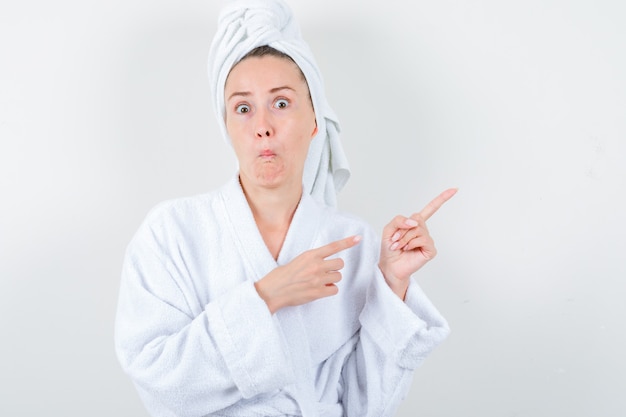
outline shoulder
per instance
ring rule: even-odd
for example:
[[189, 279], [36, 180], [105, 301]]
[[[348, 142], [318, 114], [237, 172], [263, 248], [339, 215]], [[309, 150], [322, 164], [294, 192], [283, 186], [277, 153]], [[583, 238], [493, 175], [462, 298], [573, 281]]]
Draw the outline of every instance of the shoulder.
[[166, 241], [176, 241], [180, 239], [185, 239], [193, 238], [195, 234], [215, 228], [215, 225], [220, 223], [220, 215], [224, 210], [222, 209], [221, 188], [212, 191], [195, 195], [175, 198], [162, 201], [155, 205], [148, 211], [136, 232], [133, 240]]
[[177, 221], [188, 218], [188, 216], [195, 216], [201, 213], [206, 213], [214, 203], [218, 193], [216, 191], [212, 192], [191, 196], [181, 197], [173, 199], [165, 200], [157, 204], [150, 209], [144, 219], [144, 223], [149, 225], [164, 224]]

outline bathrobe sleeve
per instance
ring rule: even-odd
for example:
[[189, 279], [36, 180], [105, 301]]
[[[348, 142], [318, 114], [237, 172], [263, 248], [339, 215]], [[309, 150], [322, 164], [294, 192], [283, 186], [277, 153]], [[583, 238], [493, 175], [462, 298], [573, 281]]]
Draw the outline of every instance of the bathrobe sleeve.
[[[412, 277], [404, 303], [391, 291], [376, 263], [370, 266], [374, 271], [374, 276], [369, 285], [365, 304], [359, 316], [361, 326], [358, 343], [344, 365], [342, 372], [343, 395], [342, 400], [346, 417], [392, 416], [410, 389], [414, 371], [437, 345], [443, 341], [450, 332], [446, 321], [425, 295]], [[369, 250], [379, 251], [378, 247]]]
[[[155, 416], [203, 416], [227, 407], [244, 399], [277, 390], [292, 382], [294, 378], [287, 354], [274, 319], [255, 289], [252, 280], [243, 280], [205, 305], [194, 306], [193, 287], [208, 277], [190, 277], [193, 266], [186, 263], [178, 245], [166, 246], [177, 239], [161, 239], [165, 226], [146, 223], [140, 229], [128, 247], [124, 264], [120, 288], [115, 333], [116, 352], [123, 369], [133, 380], [148, 410]], [[227, 277], [210, 277], [216, 281]], [[225, 258], [222, 262], [234, 262]]]

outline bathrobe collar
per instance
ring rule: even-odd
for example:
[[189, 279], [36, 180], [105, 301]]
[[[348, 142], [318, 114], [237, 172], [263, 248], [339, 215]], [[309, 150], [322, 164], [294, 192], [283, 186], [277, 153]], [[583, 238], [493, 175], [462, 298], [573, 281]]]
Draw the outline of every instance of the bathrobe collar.
[[260, 233], [239, 181], [237, 173], [225, 186], [222, 193], [225, 206], [225, 210], [229, 217], [242, 257], [247, 258], [256, 274], [253, 280], [257, 281], [279, 265], [284, 265], [303, 252], [311, 249], [321, 218], [317, 204], [310, 195], [304, 193], [295, 212], [277, 260], [273, 258]]

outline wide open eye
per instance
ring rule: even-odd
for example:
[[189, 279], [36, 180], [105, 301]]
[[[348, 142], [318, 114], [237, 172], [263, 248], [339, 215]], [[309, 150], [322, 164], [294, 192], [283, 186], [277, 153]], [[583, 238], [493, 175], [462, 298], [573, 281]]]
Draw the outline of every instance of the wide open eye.
[[289, 101], [285, 99], [279, 99], [275, 102], [274, 106], [279, 109], [281, 109], [285, 108], [289, 105]]
[[250, 107], [246, 104], [241, 104], [237, 106], [235, 110], [237, 113], [244, 114], [249, 112], [250, 111]]

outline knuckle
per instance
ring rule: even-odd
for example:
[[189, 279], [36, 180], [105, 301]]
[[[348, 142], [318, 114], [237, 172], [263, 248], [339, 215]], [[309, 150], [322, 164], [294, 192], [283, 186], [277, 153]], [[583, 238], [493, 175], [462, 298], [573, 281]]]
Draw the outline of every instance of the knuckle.
[[322, 264], [316, 263], [310, 265], [308, 271], [309, 274], [316, 277], [323, 273], [323, 269], [321, 265]]
[[337, 258], [335, 262], [336, 266], [335, 270], [336, 269], [342, 269], [345, 265], [345, 263], [342, 258]]
[[309, 250], [307, 251], [302, 253], [295, 258], [296, 259], [301, 262], [308, 264], [310, 263], [312, 259], [314, 259], [316, 255], [316, 251], [314, 250]]
[[314, 276], [310, 281], [311, 286], [315, 288], [323, 286], [326, 284], [322, 277], [318, 276]]

